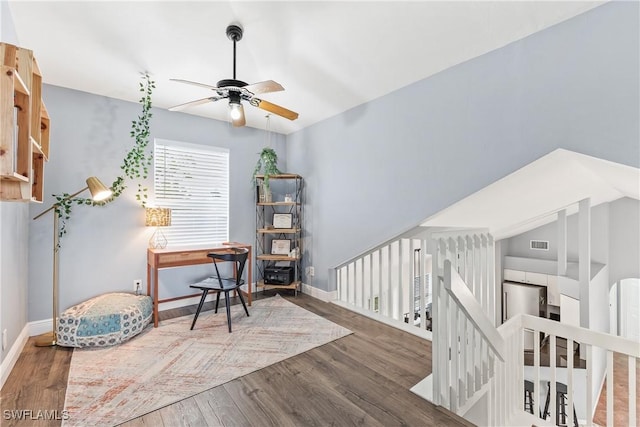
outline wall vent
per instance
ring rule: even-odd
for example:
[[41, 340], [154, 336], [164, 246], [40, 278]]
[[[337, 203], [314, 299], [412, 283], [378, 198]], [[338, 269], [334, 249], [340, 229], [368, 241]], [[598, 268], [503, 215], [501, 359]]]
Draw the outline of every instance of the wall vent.
[[535, 250], [543, 250], [548, 251], [549, 249], [549, 241], [535, 240], [530, 240], [530, 249]]

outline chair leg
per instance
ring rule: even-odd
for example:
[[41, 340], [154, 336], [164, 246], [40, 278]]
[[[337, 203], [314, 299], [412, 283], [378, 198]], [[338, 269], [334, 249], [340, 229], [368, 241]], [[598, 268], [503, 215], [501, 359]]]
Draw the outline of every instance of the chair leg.
[[548, 388], [546, 400], [544, 409], [543, 416], [542, 418], [546, 420], [547, 415], [550, 415], [548, 411], [549, 410], [550, 400], [550, 386], [548, 386]]
[[216, 313], [217, 315], [218, 309], [220, 298], [220, 292], [218, 291], [217, 293], [215, 309], [214, 313]]
[[208, 290], [204, 289], [204, 290], [196, 312], [190, 329], [193, 330], [194, 327], [197, 319], [203, 306], [205, 300], [208, 293]]
[[237, 294], [243, 306], [247, 316], [249, 317], [249, 313], [243, 297], [240, 291], [238, 291]]
[[230, 333], [232, 332], [231, 323], [230, 303], [230, 301], [229, 292], [224, 292], [225, 296], [226, 309], [227, 315], [228, 326], [229, 332]]

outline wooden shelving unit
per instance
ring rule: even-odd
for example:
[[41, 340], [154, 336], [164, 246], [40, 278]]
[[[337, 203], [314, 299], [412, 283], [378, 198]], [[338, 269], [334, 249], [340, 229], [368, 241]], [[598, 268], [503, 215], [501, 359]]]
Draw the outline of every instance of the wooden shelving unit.
[[42, 75], [32, 51], [5, 43], [0, 43], [0, 59], [2, 63], [2, 73], [0, 77], [0, 200], [9, 201], [27, 201], [42, 202], [44, 191], [44, 166], [49, 156], [49, 135], [50, 119], [46, 108], [42, 100]]
[[[265, 290], [274, 289], [288, 289], [298, 292], [301, 286], [302, 278], [301, 266], [303, 253], [302, 248], [303, 178], [295, 174], [281, 174], [269, 176], [269, 178], [273, 201], [265, 201], [260, 199], [260, 189], [266, 178], [262, 175], [256, 176], [257, 187], [256, 192], [256, 279], [257, 287]], [[270, 267], [274, 267], [277, 263], [286, 263], [293, 268], [293, 282], [280, 284], [266, 283], [270, 281], [264, 272]], [[291, 241], [291, 248], [295, 254], [271, 254], [271, 245], [274, 239], [285, 239]], [[291, 228], [273, 228], [273, 214], [291, 214]], [[285, 194], [290, 194], [291, 201], [284, 201]]]

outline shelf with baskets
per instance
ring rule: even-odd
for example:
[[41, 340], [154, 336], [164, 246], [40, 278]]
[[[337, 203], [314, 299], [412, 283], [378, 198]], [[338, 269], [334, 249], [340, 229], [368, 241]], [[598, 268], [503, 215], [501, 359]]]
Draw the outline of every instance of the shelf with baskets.
[[269, 175], [268, 187], [265, 183], [265, 175], [256, 175], [256, 240], [255, 251], [257, 287], [265, 290], [274, 289], [291, 289], [296, 293], [301, 290], [301, 283], [302, 272], [301, 268], [303, 252], [302, 247], [303, 190], [304, 184], [302, 176], [294, 174]]

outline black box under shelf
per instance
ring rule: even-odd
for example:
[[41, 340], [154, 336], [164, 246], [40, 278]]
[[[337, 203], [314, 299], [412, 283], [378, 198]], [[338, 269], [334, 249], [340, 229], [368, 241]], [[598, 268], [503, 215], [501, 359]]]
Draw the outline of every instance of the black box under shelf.
[[287, 285], [291, 284], [294, 280], [294, 267], [290, 266], [283, 267], [266, 267], [264, 273], [264, 283], [268, 285]]

